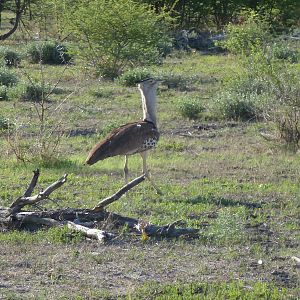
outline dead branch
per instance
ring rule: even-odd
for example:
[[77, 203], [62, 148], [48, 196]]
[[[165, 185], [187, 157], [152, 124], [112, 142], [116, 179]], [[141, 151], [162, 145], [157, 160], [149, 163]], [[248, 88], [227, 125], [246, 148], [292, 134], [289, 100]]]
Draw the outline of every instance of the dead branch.
[[105, 231], [93, 228], [89, 228], [82, 225], [76, 224], [74, 222], [68, 221], [67, 224], [68, 228], [74, 231], [80, 232], [82, 233], [86, 236], [90, 238], [96, 239], [101, 242], [104, 242], [114, 237], [114, 235]]
[[[25, 205], [31, 205], [36, 203], [49, 197], [52, 192], [53, 192], [60, 187], [66, 182], [68, 174], [65, 174], [65, 175], [55, 182], [50, 185], [45, 190], [34, 196], [27, 196], [29, 197], [23, 196], [19, 197], [18, 199], [11, 204], [9, 212], [7, 216], [18, 213]], [[28, 193], [32, 193], [31, 189], [34, 188], [33, 184], [36, 184], [38, 176], [38, 172], [35, 172], [32, 180], [31, 183], [28, 188], [24, 194]]]
[[142, 175], [136, 178], [124, 186], [114, 194], [106, 198], [97, 204], [92, 210], [92, 211], [97, 212], [103, 210], [104, 207], [112, 203], [117, 200], [124, 194], [135, 186], [145, 180], [145, 174]]
[[139, 234], [156, 237], [177, 237], [181, 236], [198, 237], [198, 229], [190, 228], [176, 228], [181, 222], [181, 220], [162, 226], [151, 224], [147, 222], [106, 211], [103, 208], [119, 199], [122, 195], [141, 182], [145, 180], [144, 174], [122, 187], [119, 191], [101, 201], [92, 209], [74, 209], [70, 208], [48, 211], [20, 211], [24, 206], [35, 204], [44, 199], [48, 198], [50, 194], [60, 187], [66, 182], [67, 174], [66, 174], [58, 180], [50, 185], [43, 191], [34, 196], [31, 195], [37, 183], [40, 174], [38, 168], [34, 173], [33, 177], [25, 193], [11, 204], [10, 208], [0, 208], [0, 225], [10, 228], [18, 229], [23, 228], [32, 230], [36, 230], [43, 227], [47, 227], [67, 225], [72, 230], [82, 232], [85, 236], [96, 239], [103, 242], [115, 236], [107, 231], [89, 227], [100, 226], [110, 226], [110, 228], [117, 228], [121, 226], [126, 226], [131, 230]]
[[291, 259], [295, 261], [297, 266], [299, 266], [300, 268], [300, 258], [296, 257], [297, 256], [292, 256]]
[[198, 229], [192, 228], [178, 228], [174, 227], [181, 221], [176, 221], [169, 224], [162, 226], [158, 226], [153, 224], [149, 224], [142, 228], [139, 227], [140, 221], [135, 227], [141, 234], [143, 231], [149, 236], [162, 237], [166, 237], [173, 238], [181, 236], [198, 237], [199, 231]]
[[22, 212], [15, 215], [16, 220], [20, 221], [20, 224], [31, 224], [48, 226], [49, 227], [58, 226], [62, 225], [62, 223], [54, 219], [50, 218], [43, 218], [38, 216], [33, 213], [35, 212]]
[[28, 187], [23, 196], [23, 197], [27, 197], [31, 196], [32, 193], [37, 183], [40, 173], [39, 169], [37, 169], [33, 171], [34, 174], [32, 179]]

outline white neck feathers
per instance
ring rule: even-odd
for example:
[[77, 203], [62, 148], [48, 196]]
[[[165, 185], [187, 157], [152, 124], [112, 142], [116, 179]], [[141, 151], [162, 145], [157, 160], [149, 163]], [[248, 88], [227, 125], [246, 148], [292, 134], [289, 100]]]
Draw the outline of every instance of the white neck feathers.
[[157, 86], [148, 87], [148, 88], [139, 86], [139, 89], [141, 93], [142, 102], [143, 114], [143, 120], [145, 120], [151, 122], [156, 126], [156, 90]]

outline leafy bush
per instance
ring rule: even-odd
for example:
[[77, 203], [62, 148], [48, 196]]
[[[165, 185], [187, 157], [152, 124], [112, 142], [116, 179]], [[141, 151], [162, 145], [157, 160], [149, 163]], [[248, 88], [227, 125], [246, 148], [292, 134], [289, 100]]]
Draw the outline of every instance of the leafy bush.
[[36, 63], [42, 62], [44, 64], [63, 64], [67, 63], [71, 60], [71, 56], [68, 52], [67, 47], [56, 42], [50, 41], [46, 41], [44, 42], [36, 42], [29, 45], [26, 52], [30, 58], [31, 62]]
[[293, 49], [289, 47], [290, 46], [283, 42], [279, 42], [281, 43], [274, 43], [272, 46], [272, 50], [274, 58], [278, 59], [287, 60], [291, 62], [292, 63], [297, 63], [299, 60], [300, 55], [299, 51]]
[[19, 64], [21, 60], [21, 56], [17, 52], [6, 47], [0, 47], [0, 56], [4, 61], [6, 66], [11, 67], [17, 67]]
[[[243, 97], [249, 98], [257, 96], [261, 96], [270, 93], [270, 84], [268, 76], [263, 72], [269, 72], [263, 66], [259, 66], [263, 69], [260, 74], [259, 69], [255, 70], [251, 67], [251, 71], [244, 68], [242, 74], [230, 74], [224, 78], [223, 85], [223, 91], [230, 92], [230, 94], [236, 94], [238, 99], [241, 94], [243, 99]], [[221, 95], [222, 99], [224, 97]]]
[[3, 86], [10, 87], [16, 85], [18, 81], [18, 78], [16, 74], [12, 71], [5, 67], [1, 67], [3, 68], [0, 68], [0, 85], [5, 85]]
[[275, 121], [276, 121], [277, 128], [279, 135], [278, 137], [280, 141], [284, 141], [288, 148], [291, 150], [296, 152], [299, 148], [300, 136], [300, 112], [299, 108], [297, 109], [290, 109], [286, 107], [285, 109], [278, 110], [277, 113]]
[[199, 101], [202, 101], [198, 98], [184, 98], [179, 102], [178, 109], [179, 111], [182, 116], [191, 119], [196, 119], [198, 118], [200, 113], [204, 111], [205, 109], [201, 102]]
[[223, 91], [216, 96], [216, 111], [219, 116], [224, 119], [239, 121], [246, 121], [253, 120], [257, 115], [256, 94], [240, 94], [233, 91]]
[[125, 72], [118, 78], [119, 83], [125, 86], [134, 86], [140, 81], [149, 77], [151, 77], [151, 75], [150, 71], [145, 68], [134, 68], [136, 69], [132, 69]]
[[7, 89], [7, 87], [3, 85], [1, 86], [0, 87], [0, 101], [7, 100], [8, 100]]
[[43, 96], [45, 100], [47, 94], [50, 92], [50, 88], [48, 85], [44, 85], [39, 82], [33, 82], [35, 83], [31, 83], [24, 86], [23, 91], [21, 96], [22, 100], [28, 101], [37, 102], [41, 101], [43, 98]]
[[267, 112], [268, 120], [274, 123], [276, 128], [275, 134], [277, 137], [279, 142], [283, 143], [290, 149], [296, 151], [300, 148], [300, 88], [299, 84], [300, 80], [300, 74], [296, 71], [292, 69], [282, 70], [282, 71], [274, 77], [270, 83], [270, 87], [273, 95], [266, 108]]
[[235, 54], [239, 54], [248, 55], [254, 50], [263, 48], [267, 45], [271, 38], [270, 30], [269, 29], [270, 27], [267, 21], [257, 13], [251, 10], [242, 13], [239, 19], [244, 19], [243, 23], [238, 24], [234, 24], [230, 23], [226, 26], [225, 30], [227, 33], [227, 39], [224, 41], [218, 43], [218, 45], [229, 50], [231, 52]]
[[73, 52], [88, 62], [92, 62], [101, 75], [110, 78], [115, 78], [121, 74], [127, 67], [147, 65], [160, 62], [162, 57], [166, 54], [166, 48], [170, 41], [167, 32], [167, 28], [169, 17], [165, 12], [157, 13], [147, 4], [142, 4], [132, 0], [107, 1], [105, 0], [91, 0], [78, 5], [74, 8], [66, 11], [69, 30], [78, 39]]
[[3, 131], [8, 130], [11, 125], [10, 121], [7, 118], [0, 115], [0, 132]]

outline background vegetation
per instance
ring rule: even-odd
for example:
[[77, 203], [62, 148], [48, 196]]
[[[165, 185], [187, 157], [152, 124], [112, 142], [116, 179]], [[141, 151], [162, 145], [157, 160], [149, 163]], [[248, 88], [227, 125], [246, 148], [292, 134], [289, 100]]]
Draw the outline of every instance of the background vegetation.
[[[153, 179], [163, 192], [163, 196], [157, 196], [147, 181], [108, 208], [113, 211], [161, 225], [181, 219], [181, 225], [200, 229], [199, 239], [155, 240], [141, 241], [140, 236], [132, 235], [126, 227], [118, 230], [116, 239], [108, 244], [99, 245], [63, 228], [34, 232], [8, 232], [0, 227], [0, 298], [9, 299], [236, 299], [296, 299], [299, 292], [299, 266], [293, 257], [299, 257], [299, 171], [300, 121], [299, 7], [296, 1], [214, 1], [80, 1], [61, 1], [18, 0], [1, 2], [0, 93], [0, 206], [7, 206], [24, 192], [35, 168], [41, 168], [41, 186], [46, 186], [65, 173], [69, 174], [68, 181], [51, 199], [43, 204], [44, 208], [72, 207], [89, 208], [123, 185], [122, 157], [110, 158], [91, 167], [82, 165], [90, 148], [116, 126], [141, 118], [140, 98], [135, 82], [150, 76], [163, 80], [158, 91], [158, 117], [161, 136], [157, 149], [150, 154], [149, 163]], [[178, 39], [207, 39], [200, 52], [189, 44], [181, 50], [176, 49]], [[132, 156], [129, 162], [130, 177], [134, 178], [141, 173], [140, 157]], [[102, 225], [110, 231], [109, 221]]]

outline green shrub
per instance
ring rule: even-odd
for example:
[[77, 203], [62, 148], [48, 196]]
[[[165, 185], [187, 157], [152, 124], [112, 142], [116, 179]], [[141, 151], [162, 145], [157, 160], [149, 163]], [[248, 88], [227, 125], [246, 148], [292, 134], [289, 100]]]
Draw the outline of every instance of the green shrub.
[[257, 12], [251, 11], [246, 11], [241, 14], [240, 19], [244, 19], [244, 22], [238, 24], [234, 24], [230, 23], [224, 28], [227, 33], [227, 39], [217, 44], [218, 45], [229, 50], [231, 53], [249, 55], [253, 50], [257, 49], [261, 49], [265, 47], [271, 39], [270, 27], [267, 21], [261, 16]]
[[10, 87], [16, 85], [18, 81], [18, 78], [16, 74], [12, 71], [5, 67], [1, 67], [3, 68], [0, 68], [0, 85], [5, 85], [3, 86]]
[[300, 55], [299, 51], [295, 50], [290, 47], [286, 43], [282, 42], [278, 43], [274, 43], [272, 46], [272, 50], [274, 58], [278, 59], [287, 60], [292, 63], [297, 63], [299, 60]]
[[118, 78], [118, 82], [123, 85], [126, 86], [134, 86], [140, 81], [149, 77], [151, 77], [151, 75], [150, 71], [145, 68], [134, 68], [136, 69], [132, 69], [125, 72]]
[[255, 119], [258, 115], [256, 103], [256, 99], [257, 95], [255, 94], [239, 94], [233, 91], [223, 91], [216, 96], [216, 111], [217, 115], [223, 119], [239, 121], [247, 121]]
[[36, 63], [42, 62], [44, 64], [63, 64], [67, 63], [71, 60], [71, 56], [68, 52], [67, 47], [56, 42], [50, 41], [46, 41], [42, 42], [36, 42], [29, 45], [26, 52], [29, 57], [31, 61], [31, 62]]
[[6, 47], [0, 47], [0, 56], [4, 61], [6, 66], [11, 67], [16, 67], [20, 64], [21, 58], [20, 54], [17, 53], [17, 52]]
[[10, 128], [12, 125], [8, 118], [5, 117], [0, 115], [0, 132], [3, 131], [4, 131]]
[[265, 93], [269, 91], [270, 87], [264, 74], [262, 72], [261, 76], [257, 76], [257, 74], [248, 72], [246, 69], [243, 73], [235, 76], [229, 76], [226, 78], [224, 78], [224, 89], [228, 91], [234, 92], [238, 94], [255, 94], [259, 95]]
[[35, 83], [31, 83], [24, 86], [23, 91], [21, 96], [22, 100], [27, 101], [38, 102], [42, 100], [43, 98], [46, 99], [46, 97], [49, 93], [50, 92], [50, 88], [49, 85], [44, 85], [39, 82], [33, 82]]
[[1, 86], [0, 87], [0, 101], [7, 100], [8, 100], [7, 89], [7, 87], [3, 85]]
[[178, 105], [178, 109], [181, 115], [184, 117], [191, 119], [195, 119], [199, 118], [199, 114], [205, 110], [204, 106], [202, 104], [200, 99], [198, 98], [182, 98]]
[[169, 43], [171, 39], [168, 34], [167, 28], [170, 23], [170, 17], [165, 11], [155, 12], [151, 6], [131, 0], [108, 1], [104, 0], [94, 0], [83, 2], [74, 8], [66, 9], [66, 18], [68, 25], [68, 29], [77, 40], [74, 44], [74, 52], [88, 63], [93, 63], [96, 69], [102, 76], [110, 78], [117, 78], [126, 68], [134, 66], [142, 66], [151, 64], [160, 63], [162, 58], [167, 52], [166, 47]]

